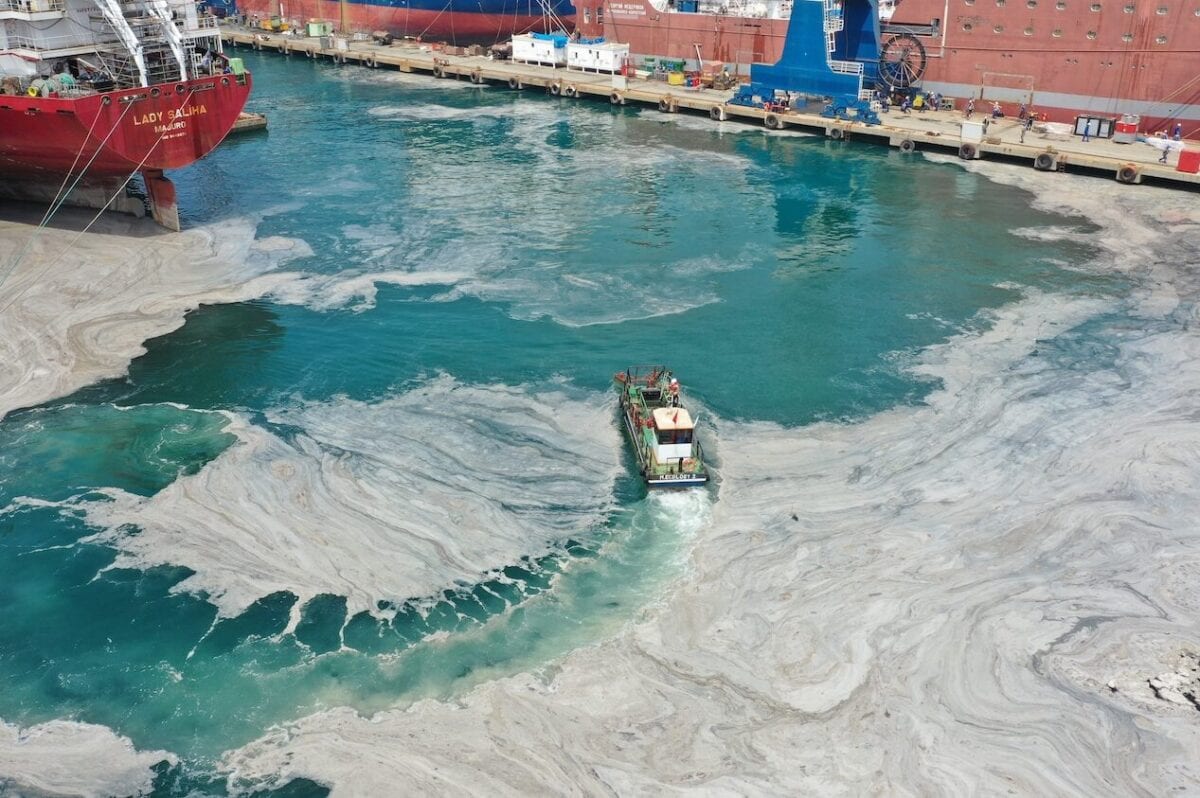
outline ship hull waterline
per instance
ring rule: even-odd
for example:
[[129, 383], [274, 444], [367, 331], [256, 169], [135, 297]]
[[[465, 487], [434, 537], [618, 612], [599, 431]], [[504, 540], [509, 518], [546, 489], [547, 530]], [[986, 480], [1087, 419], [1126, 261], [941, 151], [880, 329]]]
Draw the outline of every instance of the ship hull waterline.
[[214, 150], [231, 130], [250, 93], [253, 81], [248, 74], [223, 75], [71, 98], [0, 95], [0, 129], [6, 133], [0, 141], [0, 174], [4, 179], [4, 196], [36, 202], [53, 202], [61, 186], [75, 186], [65, 204], [96, 208], [110, 207], [131, 211], [135, 206], [123, 202], [122, 189], [133, 174], [141, 174], [147, 191], [151, 214], [162, 226], [178, 230], [179, 224], [174, 188], [163, 171], [185, 167]]
[[[516, 34], [532, 32], [550, 32], [565, 27], [574, 28], [573, 6], [561, 0], [549, 3], [555, 15], [544, 14], [541, 5], [530, 0], [484, 0], [465, 10], [454, 7], [457, 0], [435, 3], [424, 9], [414, 2], [403, 5], [392, 5], [356, 2], [343, 4], [326, 0], [303, 0], [283, 4], [288, 16], [297, 20], [320, 19], [342, 23], [343, 19], [349, 30], [386, 31], [397, 37], [412, 37], [427, 41], [444, 41], [454, 44], [490, 44], [506, 41]], [[238, 3], [238, 12], [266, 20], [280, 13], [276, 0], [248, 0]]]
[[[1005, 113], [1013, 116], [1022, 102], [1035, 108], [1043, 120], [1071, 123], [1079, 115], [1118, 117], [1124, 114], [1140, 115], [1142, 132], [1156, 132], [1182, 121], [1185, 136], [1200, 136], [1200, 82], [1195, 64], [1200, 63], [1200, 50], [1183, 42], [1175, 33], [1193, 28], [1200, 37], [1200, 18], [1187, 12], [1178, 21], [1141, 8], [1135, 16], [1119, 10], [1110, 18], [1088, 20], [1096, 29], [1082, 33], [1071, 31], [1084, 41], [1070, 41], [1063, 30], [1062, 12], [1050, 4], [1032, 24], [1022, 16], [1021, 26], [999, 24], [1003, 8], [991, 11], [995, 24], [987, 27], [954, 19], [954, 27], [943, 27], [938, 36], [920, 36], [928, 57], [920, 88], [956, 98], [973, 97], [1000, 102]], [[634, 60], [649, 56], [722, 63], [746, 77], [750, 64], [775, 64], [781, 59], [790, 20], [659, 10], [645, 0], [578, 0], [579, 33], [629, 44]], [[930, 20], [945, 16], [942, 1], [903, 0], [897, 13], [928, 26]], [[1049, 40], [1043, 46], [1035, 42], [1038, 34]]]

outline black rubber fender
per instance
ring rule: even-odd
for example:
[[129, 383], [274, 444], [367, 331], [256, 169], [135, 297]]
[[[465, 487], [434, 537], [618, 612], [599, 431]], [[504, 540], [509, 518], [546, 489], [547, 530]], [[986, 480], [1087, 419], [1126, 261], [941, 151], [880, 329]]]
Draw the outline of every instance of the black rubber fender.
[[916, 147], [915, 142], [910, 139], [904, 139], [899, 142], [898, 148], [903, 153], [910, 153], [914, 151]]
[[1057, 166], [1057, 159], [1049, 152], [1038, 153], [1034, 160], [1034, 168], [1040, 171], [1049, 171], [1054, 170]]
[[977, 154], [977, 149], [974, 144], [965, 143], [960, 145], [959, 152], [959, 157], [964, 160], [972, 160], [976, 158]]
[[1117, 173], [1117, 180], [1122, 183], [1131, 184], [1136, 182], [1140, 175], [1140, 170], [1135, 164], [1129, 163], [1125, 163], [1119, 169]]

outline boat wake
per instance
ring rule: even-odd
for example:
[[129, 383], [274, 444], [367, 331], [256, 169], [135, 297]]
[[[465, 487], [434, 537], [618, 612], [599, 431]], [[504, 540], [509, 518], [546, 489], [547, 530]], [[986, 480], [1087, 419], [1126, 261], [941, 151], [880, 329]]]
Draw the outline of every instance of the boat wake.
[[0, 785], [6, 794], [21, 795], [138, 795], [149, 793], [156, 773], [151, 768], [162, 763], [173, 765], [179, 760], [167, 751], [137, 751], [131, 742], [103, 726], [65, 721], [52, 721], [23, 729], [0, 721]]
[[[451, 704], [430, 701], [364, 718], [344, 709], [314, 715], [226, 755], [236, 779], [303, 775], [351, 792], [487, 782], [517, 791], [551, 791], [565, 779], [599, 791], [634, 792], [679, 789], [823, 794], [836, 784], [858, 792], [1052, 791], [1064, 794], [1185, 792], [1199, 778], [1194, 708], [1169, 699], [1199, 647], [1200, 594], [1197, 590], [1200, 435], [1194, 422], [1200, 390], [1200, 271], [1200, 214], [1187, 196], [1100, 186], [1084, 200], [1047, 181], [1033, 186], [1042, 204], [1068, 203], [1102, 227], [1093, 239], [1102, 249], [1085, 267], [1131, 280], [1126, 294], [1026, 292], [1024, 299], [989, 314], [978, 327], [926, 352], [914, 368], [942, 384], [924, 406], [888, 411], [857, 424], [820, 424], [797, 430], [764, 423], [721, 424], [720, 500], [700, 525], [684, 579], [641, 621], [605, 643], [577, 650], [545, 670], [489, 681]], [[456, 728], [452, 747], [438, 730]]]
[[262, 597], [283, 591], [297, 596], [293, 627], [305, 602], [325, 593], [347, 598], [347, 611], [383, 614], [411, 598], [430, 595], [461, 581], [472, 582], [495, 567], [545, 554], [555, 542], [591, 535], [611, 510], [620, 441], [611, 423], [611, 402], [576, 398], [560, 390], [530, 391], [504, 386], [469, 386], [441, 376], [398, 397], [371, 404], [344, 399], [284, 408], [268, 413], [273, 432], [233, 415], [228, 430], [240, 441], [194, 475], [184, 476], [150, 498], [106, 488], [106, 500], [82, 503], [88, 522], [104, 530], [96, 539], [120, 550], [113, 568], [184, 565], [195, 573], [175, 588], [205, 594], [225, 618], [238, 615]]

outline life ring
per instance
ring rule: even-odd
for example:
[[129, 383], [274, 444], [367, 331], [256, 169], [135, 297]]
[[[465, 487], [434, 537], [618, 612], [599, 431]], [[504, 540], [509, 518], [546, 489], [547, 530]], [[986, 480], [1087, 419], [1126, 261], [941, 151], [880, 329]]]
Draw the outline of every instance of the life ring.
[[782, 129], [783, 123], [780, 117], [774, 113], [769, 113], [764, 116], [764, 123], [767, 128], [774, 130]]
[[612, 105], [625, 105], [625, 99], [623, 95], [616, 91], [610, 92], [609, 100]]
[[1034, 168], [1040, 171], [1049, 171], [1055, 169], [1057, 165], [1057, 159], [1049, 152], [1038, 153], [1034, 160]]
[[724, 106], [719, 105], [715, 105], [710, 108], [710, 118], [715, 121], [726, 121], [727, 117], [727, 112]]
[[971, 160], [975, 159], [977, 155], [977, 151], [975, 145], [963, 143], [959, 149], [959, 157], [964, 160]]
[[1117, 180], [1122, 183], [1131, 184], [1137, 182], [1140, 176], [1140, 170], [1135, 164], [1129, 163], [1125, 163], [1119, 169], [1117, 173]]
[[910, 139], [902, 139], [898, 146], [899, 150], [903, 153], [912, 153], [915, 149], [915, 142]]
[[443, 67], [439, 64], [435, 64], [432, 69], [432, 73], [435, 78], [445, 78], [445, 71]]
[[561, 85], [557, 81], [552, 83], [548, 84], [547, 88], [549, 92], [552, 96], [560, 96], [562, 89]]
[[569, 98], [573, 98], [578, 96], [578, 92], [577, 88], [573, 85], [567, 85], [563, 90], [563, 95]]
[[672, 111], [672, 107], [671, 103], [669, 99], [664, 97], [658, 101], [658, 111], [665, 113], [669, 113]]
[[31, 86], [27, 89], [26, 94], [30, 97], [37, 97], [39, 94], [39, 90]]
[[515, 77], [510, 77], [507, 82], [509, 89], [513, 90], [517, 90], [522, 88], [520, 81]]
[[832, 139], [837, 140], [843, 140], [845, 133], [841, 128], [832, 128], [829, 134]]

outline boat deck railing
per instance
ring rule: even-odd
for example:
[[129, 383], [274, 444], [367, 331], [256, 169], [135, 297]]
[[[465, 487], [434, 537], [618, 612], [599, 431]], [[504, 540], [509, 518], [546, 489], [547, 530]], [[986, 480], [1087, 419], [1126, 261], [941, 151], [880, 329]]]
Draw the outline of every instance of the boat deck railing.
[[29, 14], [47, 12], [62, 12], [66, 10], [65, 0], [0, 0], [0, 11], [11, 11]]

